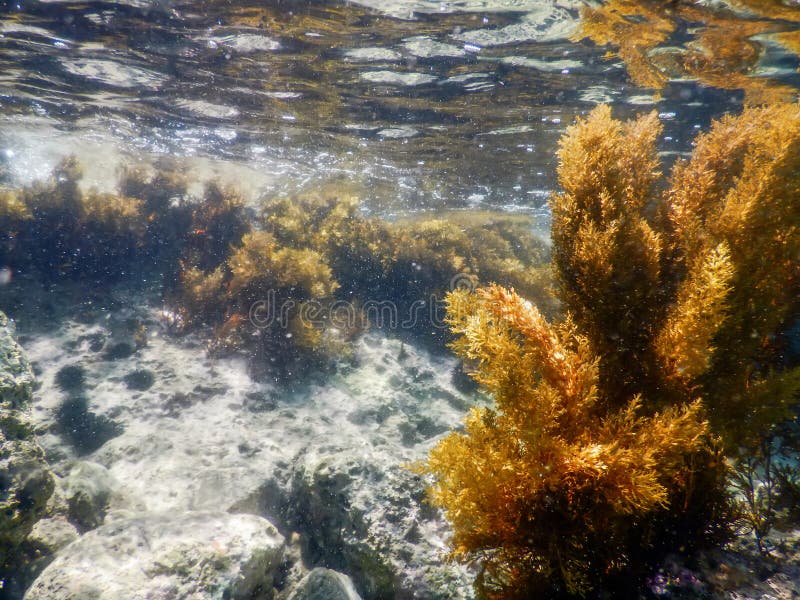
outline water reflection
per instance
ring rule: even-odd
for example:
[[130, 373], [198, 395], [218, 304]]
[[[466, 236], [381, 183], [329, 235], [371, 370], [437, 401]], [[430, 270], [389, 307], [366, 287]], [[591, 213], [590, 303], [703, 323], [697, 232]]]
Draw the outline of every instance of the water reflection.
[[774, 0], [736, 0], [721, 8], [701, 3], [667, 2], [651, 0], [611, 0], [601, 5], [583, 8], [580, 28], [574, 39], [589, 38], [599, 44], [609, 44], [616, 47], [616, 55], [623, 60], [634, 82], [642, 86], [661, 89], [670, 81], [692, 78], [712, 87], [729, 90], [744, 90], [748, 104], [758, 104], [797, 98], [796, 56], [800, 15], [800, 9]]
[[[599, 5], [572, 0], [429, 1], [275, 2], [123, 2], [5, 2], [0, 17], [0, 145], [22, 157], [38, 157], [49, 165], [14, 164], [11, 171], [23, 178], [48, 169], [62, 153], [85, 150], [86, 137], [116, 149], [121, 161], [136, 160], [146, 153], [239, 161], [260, 172], [267, 188], [293, 187], [332, 175], [344, 175], [365, 185], [374, 210], [392, 212], [438, 207], [538, 207], [554, 182], [553, 149], [566, 124], [598, 102], [616, 102], [628, 112], [645, 103], [672, 115], [661, 148], [668, 153], [687, 151], [689, 134], [721, 112], [738, 108], [743, 95], [719, 90], [745, 89], [748, 102], [797, 94], [798, 8], [766, 0], [742, 0], [720, 10], [687, 2], [615, 0]], [[32, 135], [31, 121], [37, 130], [51, 128], [52, 136]]]

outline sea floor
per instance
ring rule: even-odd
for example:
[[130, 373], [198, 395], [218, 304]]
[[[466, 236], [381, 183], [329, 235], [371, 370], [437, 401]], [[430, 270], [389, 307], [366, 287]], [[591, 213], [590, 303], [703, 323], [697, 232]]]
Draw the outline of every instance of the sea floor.
[[[459, 427], [469, 407], [488, 400], [472, 387], [466, 386], [459, 362], [444, 351], [436, 352], [377, 331], [366, 332], [330, 374], [297, 373], [294, 385], [252, 378], [246, 356], [210, 357], [201, 335], [173, 335], [159, 295], [124, 283], [99, 290], [62, 282], [55, 285], [19, 280], [0, 288], [0, 308], [16, 320], [19, 339], [34, 367], [38, 382], [31, 409], [38, 437], [57, 480], [53, 513], [61, 511], [75, 528], [72, 538], [104, 525], [143, 514], [189, 517], [201, 511], [259, 515], [272, 522], [296, 549], [286, 553], [282, 583], [287, 589], [313, 567], [326, 566], [351, 576], [362, 598], [472, 598], [472, 572], [446, 560], [448, 528], [443, 516], [424, 502], [424, 483], [408, 466], [424, 456], [443, 433]], [[800, 530], [772, 531], [772, 557], [762, 557], [747, 533], [728, 548], [704, 555], [688, 569], [681, 559], [670, 560], [650, 580], [651, 597], [670, 598], [792, 599], [800, 597]], [[66, 499], [77, 487], [102, 490], [101, 501], [78, 510]]]
[[31, 409], [40, 442], [62, 489], [77, 477], [99, 477], [112, 492], [99, 514], [88, 515], [85, 528], [144, 512], [173, 513], [208, 510], [258, 514], [274, 523], [285, 536], [298, 532], [306, 567], [327, 566], [351, 574], [360, 590], [375, 598], [394, 587], [398, 597], [471, 598], [470, 576], [465, 569], [445, 561], [447, 528], [442, 516], [424, 503], [424, 484], [408, 467], [425, 456], [439, 435], [459, 426], [468, 407], [482, 399], [472, 391], [459, 391], [459, 365], [452, 356], [432, 354], [376, 331], [365, 334], [332, 375], [297, 374], [297, 386], [251, 379], [246, 356], [210, 357], [202, 340], [194, 335], [179, 337], [168, 334], [158, 299], [128, 286], [92, 291], [78, 286], [17, 283], [0, 290], [0, 307], [17, 321], [19, 339], [33, 365], [39, 383]]

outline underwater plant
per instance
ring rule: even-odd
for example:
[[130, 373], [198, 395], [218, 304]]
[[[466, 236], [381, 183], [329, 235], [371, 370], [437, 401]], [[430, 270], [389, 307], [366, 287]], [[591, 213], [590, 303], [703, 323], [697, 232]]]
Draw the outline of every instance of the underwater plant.
[[20, 231], [26, 226], [26, 222], [33, 218], [26, 204], [13, 191], [3, 190], [0, 194], [0, 221], [3, 225], [0, 229], [0, 266], [7, 266], [18, 261], [14, 256]]
[[[330, 182], [302, 193], [265, 200], [253, 230], [246, 223], [241, 203], [207, 199], [221, 196], [219, 191], [206, 192], [205, 211], [217, 212], [223, 205], [228, 216], [222, 220], [227, 244], [217, 244], [212, 263], [199, 260], [197, 247], [191, 238], [199, 228], [206, 234], [211, 227], [201, 226], [196, 213], [181, 264], [178, 289], [170, 298], [186, 327], [211, 327], [212, 348], [247, 351], [256, 362], [279, 371], [295, 369], [298, 363], [324, 365], [328, 360], [348, 355], [348, 343], [379, 316], [365, 308], [371, 301], [390, 302], [396, 310], [391, 326], [411, 316], [415, 306], [424, 305], [417, 321], [405, 323], [415, 333], [435, 340], [446, 331], [432, 323], [429, 304], [443, 298], [457, 276], [473, 284], [496, 281], [516, 286], [546, 303], [548, 277], [546, 248], [533, 233], [530, 221], [519, 217], [461, 214], [459, 218], [389, 221], [361, 213], [359, 198], [347, 187]], [[267, 301], [271, 314], [257, 313], [255, 321], [266, 319], [270, 322], [255, 323], [250, 310]], [[346, 301], [347, 314], [337, 317], [331, 307]], [[246, 231], [240, 240], [234, 240], [238, 231]], [[221, 195], [234, 199], [231, 191]], [[224, 262], [216, 262], [224, 251]]]
[[317, 249], [322, 252], [341, 286], [341, 297], [350, 298], [356, 295], [369, 296], [380, 293], [381, 281], [386, 267], [383, 254], [387, 245], [392, 245], [387, 222], [361, 214], [358, 196], [346, 186], [333, 182], [295, 195], [268, 200], [263, 206], [261, 218], [265, 230], [271, 233], [280, 241], [291, 246]]
[[308, 194], [266, 203], [262, 216], [265, 228], [285, 243], [321, 250], [341, 287], [339, 297], [343, 299], [386, 300], [393, 302], [402, 317], [409, 316], [417, 305], [423, 302], [427, 318], [419, 319], [413, 328], [417, 334], [438, 340], [447, 331], [431, 325], [432, 304], [442, 301], [455, 281], [473, 287], [481, 283], [498, 282], [516, 287], [551, 308], [555, 305], [549, 291], [548, 249], [534, 233], [532, 221], [525, 217], [482, 212], [455, 212], [443, 217], [419, 217], [390, 221], [361, 214], [357, 197], [337, 187], [323, 187]]
[[476, 589], [487, 598], [585, 595], [600, 588], [633, 595], [632, 583], [669, 551], [693, 549], [724, 538], [736, 513], [727, 486], [729, 474], [726, 458], [754, 445], [771, 425], [785, 419], [800, 390], [800, 368], [782, 363], [779, 339], [798, 317], [800, 290], [800, 106], [780, 104], [721, 119], [697, 143], [691, 159], [677, 164], [667, 185], [660, 178], [656, 141], [662, 127], [654, 113], [625, 123], [613, 119], [609, 107], [600, 107], [566, 131], [559, 149], [559, 179], [564, 192], [551, 196], [553, 265], [565, 316], [549, 321], [536, 306], [515, 291], [493, 285], [473, 293], [459, 289], [448, 296], [448, 320], [458, 338], [452, 346], [471, 368], [475, 379], [494, 396], [495, 406], [471, 411], [463, 432], [451, 432], [418, 468], [434, 477], [430, 500], [444, 510], [453, 527], [453, 557], [480, 565]]
[[164, 274], [167, 281], [173, 280], [177, 277], [178, 265], [191, 230], [193, 208], [188, 193], [188, 182], [178, 165], [170, 161], [163, 161], [156, 165], [156, 170], [151, 172], [142, 168], [125, 168], [120, 171], [118, 188], [121, 196], [136, 198], [141, 201], [142, 211], [146, 221], [145, 247], [141, 257], [149, 268]]
[[[410, 290], [418, 297], [435, 296], [443, 298], [447, 290], [444, 286], [457, 276], [474, 286], [495, 282], [514, 287], [552, 310], [552, 298], [549, 294], [549, 252], [542, 242], [532, 233], [530, 221], [502, 215], [481, 213], [475, 214], [465, 213], [441, 218], [404, 221], [394, 225], [393, 230], [398, 239], [388, 250], [392, 253], [386, 260], [389, 265], [389, 277], [393, 279], [410, 280], [417, 289]], [[405, 272], [412, 267], [415, 273]]]
[[0, 258], [2, 264], [24, 270], [32, 266], [46, 277], [101, 277], [118, 278], [145, 268], [173, 276], [180, 261], [194, 268], [211, 271], [226, 260], [233, 244], [238, 244], [250, 227], [243, 200], [234, 189], [209, 181], [202, 197], [197, 200], [188, 196], [186, 179], [172, 166], [166, 165], [151, 174], [139, 168], [121, 171], [118, 193], [105, 193], [81, 189], [82, 168], [74, 157], [67, 157], [58, 164], [49, 179], [14, 191], [8, 190], [0, 193], [0, 220], [3, 224]]
[[104, 277], [115, 278], [128, 272], [142, 246], [146, 224], [139, 200], [121, 195], [103, 194], [94, 191], [84, 192], [78, 186], [83, 173], [75, 157], [67, 157], [58, 164], [49, 180], [33, 184], [16, 192], [5, 192], [1, 201], [7, 238], [4, 261], [12, 267], [23, 271], [32, 267], [47, 277]]
[[[249, 352], [257, 361], [274, 365], [278, 371], [295, 369], [297, 362], [324, 364], [327, 358], [347, 356], [348, 342], [366, 328], [377, 315], [361, 308], [371, 301], [390, 302], [396, 310], [394, 326], [402, 319], [409, 319], [405, 326], [416, 334], [438, 341], [446, 331], [431, 322], [431, 303], [444, 298], [455, 278], [473, 285], [495, 281], [514, 286], [548, 304], [547, 247], [533, 234], [530, 220], [509, 216], [465, 213], [448, 219], [409, 219], [394, 222], [362, 214], [358, 197], [347, 187], [333, 182], [302, 193], [265, 200], [254, 229], [246, 227], [240, 202], [227, 205], [221, 200], [208, 201], [222, 192], [206, 193], [206, 209], [218, 215], [218, 206], [227, 206], [229, 217], [223, 220], [228, 250], [224, 262], [216, 263], [227, 245], [218, 243], [214, 262], [201, 263], [191, 237], [198, 228], [207, 233], [211, 227], [194, 225], [181, 262], [180, 285], [172, 300], [186, 327], [211, 326], [214, 349], [240, 349]], [[268, 300], [273, 310], [268, 325], [253, 323], [251, 308]], [[330, 310], [338, 302], [347, 302], [348, 314], [336, 319]], [[409, 318], [421, 302], [425, 309], [416, 321]], [[249, 231], [238, 241], [233, 241], [239, 231]]]
[[121, 169], [119, 173], [119, 191], [121, 195], [141, 199], [143, 203], [143, 210], [149, 216], [166, 214], [170, 208], [180, 204], [186, 199], [188, 191], [188, 180], [178, 164], [172, 161], [166, 160], [157, 163], [154, 173], [140, 167], [126, 167]]
[[[173, 300], [187, 325], [211, 324], [214, 328], [212, 347], [216, 350], [244, 349], [250, 352], [255, 362], [273, 363], [279, 371], [321, 350], [321, 337], [316, 335], [309, 319], [303, 320], [305, 302], [330, 300], [338, 285], [322, 255], [315, 250], [290, 248], [280, 244], [271, 233], [263, 231], [246, 233], [224, 263], [208, 273], [196, 267], [183, 268], [178, 296]], [[265, 309], [278, 312], [263, 315], [263, 323], [252, 317], [252, 308], [265, 302]], [[308, 356], [300, 357], [301, 351]]]
[[225, 321], [225, 290], [224, 286], [226, 275], [224, 268], [220, 266], [208, 272], [196, 267], [182, 265], [179, 277], [178, 289], [172, 303], [177, 305], [182, 325], [186, 327], [204, 324]]
[[[139, 273], [158, 282], [177, 317], [176, 331], [206, 328], [212, 350], [243, 350], [259, 361], [277, 365], [280, 370], [296, 362], [324, 363], [324, 357], [346, 356], [348, 343], [369, 325], [374, 313], [360, 308], [370, 301], [395, 305], [394, 327], [404, 320], [412, 332], [440, 342], [448, 332], [436, 321], [435, 304], [443, 298], [455, 281], [472, 286], [494, 282], [513, 286], [551, 310], [555, 305], [549, 292], [548, 248], [534, 233], [530, 218], [486, 213], [455, 213], [443, 218], [420, 218], [391, 221], [364, 214], [351, 187], [336, 182], [320, 185], [304, 193], [267, 200], [254, 220], [237, 189], [211, 181], [199, 199], [189, 195], [188, 182], [174, 163], [161, 163], [152, 170], [130, 168], [121, 170], [117, 194], [81, 189], [81, 166], [70, 156], [61, 162], [47, 181], [0, 195], [0, 213], [4, 225], [0, 246], [1, 265], [23, 270], [32, 267], [47, 277], [117, 278]], [[286, 307], [286, 314], [272, 314], [269, 324], [253, 322], [250, 312], [257, 303], [267, 301], [273, 311]], [[327, 313], [336, 300], [347, 302], [348, 314], [335, 322]]]
[[224, 262], [230, 253], [232, 246], [239, 243], [245, 234], [250, 231], [250, 221], [246, 212], [243, 197], [231, 186], [223, 186], [213, 181], [206, 184], [203, 198], [191, 206], [191, 223], [182, 261], [202, 270], [213, 270]]

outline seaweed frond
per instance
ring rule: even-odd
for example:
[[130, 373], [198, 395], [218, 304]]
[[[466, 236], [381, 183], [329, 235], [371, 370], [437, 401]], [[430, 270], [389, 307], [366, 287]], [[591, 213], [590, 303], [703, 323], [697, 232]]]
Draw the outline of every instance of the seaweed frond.
[[626, 124], [613, 120], [609, 107], [600, 107], [567, 131], [559, 150], [559, 176], [564, 193], [553, 196], [551, 202], [552, 212], [553, 262], [562, 301], [572, 317], [585, 333], [593, 350], [600, 357], [605, 396], [626, 395], [644, 381], [657, 386], [651, 367], [652, 330], [643, 324], [657, 323], [662, 318], [663, 304], [660, 300], [662, 269], [662, 234], [654, 229], [647, 216], [647, 208], [657, 200], [656, 184], [660, 172], [655, 142], [662, 128], [654, 112]]
[[[487, 598], [582, 595], [598, 590], [626, 589], [666, 552], [721, 540], [729, 532], [738, 512], [726, 485], [730, 474], [724, 453], [744, 465], [776, 424], [787, 418], [800, 393], [800, 367], [786, 363], [780, 342], [800, 315], [800, 107], [780, 103], [722, 119], [699, 139], [690, 161], [675, 165], [670, 182], [661, 182], [655, 143], [661, 127], [653, 113], [625, 123], [613, 119], [609, 109], [601, 106], [568, 130], [559, 147], [559, 177], [564, 192], [551, 196], [554, 271], [565, 313], [559, 320], [547, 320], [540, 309], [514, 291], [495, 286], [448, 295], [448, 323], [457, 337], [452, 347], [474, 369], [473, 376], [495, 399], [494, 407], [474, 410], [466, 419], [464, 432], [452, 432], [435, 447], [420, 471], [434, 476], [431, 498], [453, 524], [453, 557], [480, 564], [477, 588]], [[772, 522], [769, 497], [758, 498], [752, 476], [747, 482], [752, 526], [762, 538]]]
[[475, 365], [474, 377], [495, 395], [496, 409], [476, 409], [465, 419], [465, 433], [451, 433], [438, 444], [421, 470], [436, 477], [430, 499], [444, 509], [455, 531], [452, 542], [454, 558], [479, 561], [484, 571], [482, 593], [493, 598], [525, 598], [535, 594], [552, 595], [554, 581], [570, 594], [583, 594], [598, 586], [600, 582], [629, 565], [630, 537], [658, 536], [658, 513], [674, 507], [673, 499], [691, 497], [692, 468], [688, 466], [705, 455], [709, 432], [699, 401], [671, 407], [651, 415], [640, 396], [632, 397], [611, 412], [598, 406], [598, 394], [602, 385], [598, 358], [573, 323], [552, 324], [530, 303], [511, 291], [493, 285], [473, 295], [466, 291], [453, 292], [448, 299], [450, 323], [460, 337], [454, 345], [457, 353]]

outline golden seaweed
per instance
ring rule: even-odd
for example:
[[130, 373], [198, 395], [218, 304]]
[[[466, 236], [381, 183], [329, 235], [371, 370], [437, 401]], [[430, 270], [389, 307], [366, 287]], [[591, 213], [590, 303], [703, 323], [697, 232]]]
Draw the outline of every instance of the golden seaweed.
[[662, 553], [722, 539], [734, 513], [725, 481], [729, 474], [722, 453], [755, 446], [770, 427], [785, 418], [800, 389], [800, 369], [785, 369], [775, 340], [790, 327], [800, 308], [800, 107], [780, 104], [723, 118], [698, 140], [691, 160], [676, 164], [669, 185], [661, 186], [655, 142], [662, 128], [654, 113], [626, 123], [614, 120], [608, 107], [599, 107], [567, 131], [560, 145], [559, 179], [564, 192], [551, 196], [554, 270], [565, 315], [549, 321], [535, 305], [514, 291], [495, 286], [448, 295], [448, 321], [458, 337], [452, 347], [473, 369], [473, 377], [494, 396], [495, 406], [471, 411], [463, 431], [446, 436], [417, 469], [434, 477], [429, 497], [445, 512], [453, 527], [452, 557], [481, 566], [475, 586], [487, 598], [527, 598], [565, 593], [583, 596], [597, 589], [628, 589]]
[[10, 257], [11, 268], [23, 270], [34, 268], [47, 277], [95, 277], [100, 276], [117, 277], [128, 270], [142, 242], [145, 223], [140, 201], [131, 197], [80, 190], [82, 170], [75, 157], [66, 157], [56, 166], [49, 180], [36, 183], [6, 197], [2, 210], [15, 213], [8, 215], [15, 231], [13, 252]]
[[[487, 213], [461, 213], [444, 219], [418, 218], [393, 222], [363, 214], [356, 190], [346, 182], [334, 181], [295, 195], [267, 200], [256, 218], [252, 219], [238, 190], [209, 181], [200, 199], [189, 196], [187, 181], [174, 163], [163, 163], [154, 170], [134, 168], [122, 169], [117, 194], [80, 189], [81, 167], [70, 157], [58, 166], [49, 180], [0, 196], [0, 207], [7, 229], [2, 240], [2, 259], [14, 268], [34, 267], [45, 276], [96, 277], [102, 274], [114, 278], [144, 272], [165, 283], [166, 300], [177, 316], [176, 331], [203, 330], [209, 333], [209, 347], [216, 351], [245, 351], [261, 362], [278, 363], [347, 355], [347, 344], [375, 319], [384, 317], [361, 307], [390, 302], [395, 311], [388, 323], [375, 323], [397, 328], [402, 322], [416, 333], [439, 340], [447, 331], [434, 321], [438, 303], [453, 286], [497, 282], [517, 288], [553, 312], [547, 247], [535, 236], [530, 219]], [[348, 318], [336, 320], [327, 313], [336, 300], [348, 303]], [[252, 319], [251, 312], [266, 302], [270, 319]], [[327, 315], [320, 319], [303, 319], [307, 311]]]

